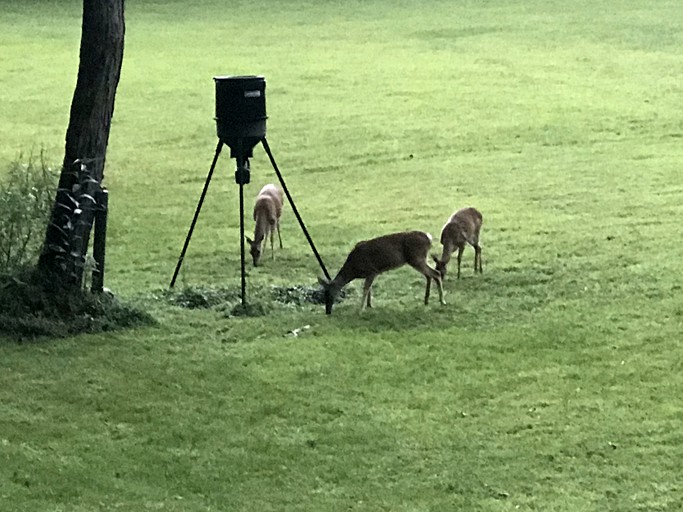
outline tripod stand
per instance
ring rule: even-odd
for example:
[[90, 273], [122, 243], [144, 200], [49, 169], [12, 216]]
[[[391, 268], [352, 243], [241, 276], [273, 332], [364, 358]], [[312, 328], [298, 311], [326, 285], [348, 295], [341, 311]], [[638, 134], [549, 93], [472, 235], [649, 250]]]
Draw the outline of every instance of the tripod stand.
[[[247, 304], [246, 293], [244, 211], [244, 185], [250, 182], [250, 169], [249, 158], [252, 154], [252, 149], [244, 150], [245, 145], [242, 138], [238, 138], [236, 143], [232, 146], [231, 157], [236, 158], [237, 168], [235, 174], [235, 180], [239, 187], [240, 244], [241, 278], [241, 302], [243, 306]], [[267, 154], [284, 192], [302, 230], [326, 278], [331, 279], [322, 259], [301, 217], [272, 154], [268, 143], [264, 135], [260, 140]], [[227, 143], [219, 139], [210, 169], [208, 174], [176, 267], [170, 284], [170, 288], [174, 287], [188, 247], [212, 177], [223, 145]]]

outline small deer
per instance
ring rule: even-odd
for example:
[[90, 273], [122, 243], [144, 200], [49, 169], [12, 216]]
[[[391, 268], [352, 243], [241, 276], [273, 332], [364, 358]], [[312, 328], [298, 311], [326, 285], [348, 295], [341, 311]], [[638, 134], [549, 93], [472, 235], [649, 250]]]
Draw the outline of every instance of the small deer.
[[271, 241], [271, 255], [274, 260], [274, 247], [273, 232], [276, 227], [278, 234], [280, 249], [283, 247], [281, 237], [279, 224], [282, 210], [283, 200], [283, 192], [273, 184], [267, 184], [260, 191], [256, 198], [253, 215], [255, 221], [254, 240], [244, 237], [250, 246], [250, 253], [253, 259], [254, 266], [257, 267], [261, 256], [261, 246], [269, 234]]
[[442, 255], [440, 259], [435, 256], [433, 258], [436, 264], [436, 268], [440, 273], [443, 279], [446, 274], [448, 264], [454, 251], [458, 249], [457, 260], [458, 269], [456, 278], [460, 279], [460, 271], [462, 255], [466, 243], [470, 244], [475, 250], [474, 271], [482, 273], [481, 250], [479, 243], [479, 237], [483, 219], [482, 214], [474, 208], [469, 207], [461, 209], [454, 213], [443, 227], [440, 240], [443, 247]]
[[319, 278], [319, 282], [323, 287], [325, 301], [326, 313], [331, 314], [334, 301], [340, 290], [351, 281], [358, 278], [365, 278], [364, 289], [361, 305], [361, 313], [366, 307], [372, 307], [371, 300], [371, 290], [374, 279], [380, 274], [389, 270], [395, 269], [408, 264], [426, 277], [425, 304], [428, 304], [432, 279], [437, 283], [440, 302], [445, 305], [441, 276], [439, 272], [428, 266], [426, 262], [432, 241], [431, 235], [421, 231], [409, 231], [391, 234], [360, 242], [352, 249], [335, 278], [330, 281]]

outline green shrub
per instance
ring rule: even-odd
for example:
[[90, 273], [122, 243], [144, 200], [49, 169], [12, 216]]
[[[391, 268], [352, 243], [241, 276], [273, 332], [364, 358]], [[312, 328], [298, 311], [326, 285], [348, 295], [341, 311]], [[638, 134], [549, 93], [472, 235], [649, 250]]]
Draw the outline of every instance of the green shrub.
[[58, 173], [46, 164], [43, 151], [37, 159], [30, 155], [27, 162], [21, 162], [21, 155], [18, 160], [11, 163], [0, 185], [0, 272], [10, 273], [36, 260], [39, 254], [55, 197]]

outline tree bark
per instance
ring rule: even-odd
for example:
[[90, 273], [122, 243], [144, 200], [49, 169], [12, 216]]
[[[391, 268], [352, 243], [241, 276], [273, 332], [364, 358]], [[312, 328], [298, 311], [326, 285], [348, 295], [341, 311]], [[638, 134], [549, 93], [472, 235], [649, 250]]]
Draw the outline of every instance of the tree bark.
[[119, 81], [123, 56], [125, 28], [124, 15], [124, 0], [84, 0], [78, 77], [71, 106], [69, 123], [66, 134], [65, 154], [54, 206], [38, 265], [39, 269], [55, 285], [79, 288], [82, 284], [85, 259], [96, 206], [95, 199], [104, 175], [105, 160], [117, 87]]

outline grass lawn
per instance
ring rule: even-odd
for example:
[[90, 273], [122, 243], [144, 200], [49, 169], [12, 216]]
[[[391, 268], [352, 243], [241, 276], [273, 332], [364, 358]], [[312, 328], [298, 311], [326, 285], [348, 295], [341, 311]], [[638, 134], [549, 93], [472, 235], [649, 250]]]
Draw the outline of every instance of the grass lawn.
[[[171, 511], [677, 511], [683, 509], [683, 173], [683, 52], [683, 8], [675, 0], [420, 2], [416, 0], [231, 2], [127, 2], [126, 48], [104, 178], [110, 194], [106, 285], [122, 298], [147, 309], [160, 321], [155, 327], [52, 341], [0, 340], [0, 511], [166, 510]], [[336, 272], [356, 241], [403, 229], [426, 229], [436, 240], [450, 213], [470, 204], [482, 211], [483, 276], [472, 273], [474, 251], [467, 247], [460, 281], [452, 263], [445, 284], [447, 306], [421, 304], [425, 279], [409, 267], [379, 276], [371, 309], [359, 315], [361, 282], [349, 284], [346, 298], [328, 318], [321, 306], [282, 299], [283, 290], [314, 287], [320, 270], [288, 204], [281, 220], [284, 248], [248, 274], [249, 298], [267, 313], [259, 317], [231, 316], [239, 283], [239, 218], [233, 159], [222, 155], [175, 289], [225, 292], [232, 300], [212, 308], [187, 309], [164, 298], [215, 149], [213, 75], [263, 74], [267, 79], [268, 142], [329, 272]], [[77, 0], [1, 2], [0, 8], [0, 174], [21, 154], [43, 152], [59, 163], [78, 64], [81, 5]], [[261, 146], [255, 148], [247, 199], [276, 177]]]

